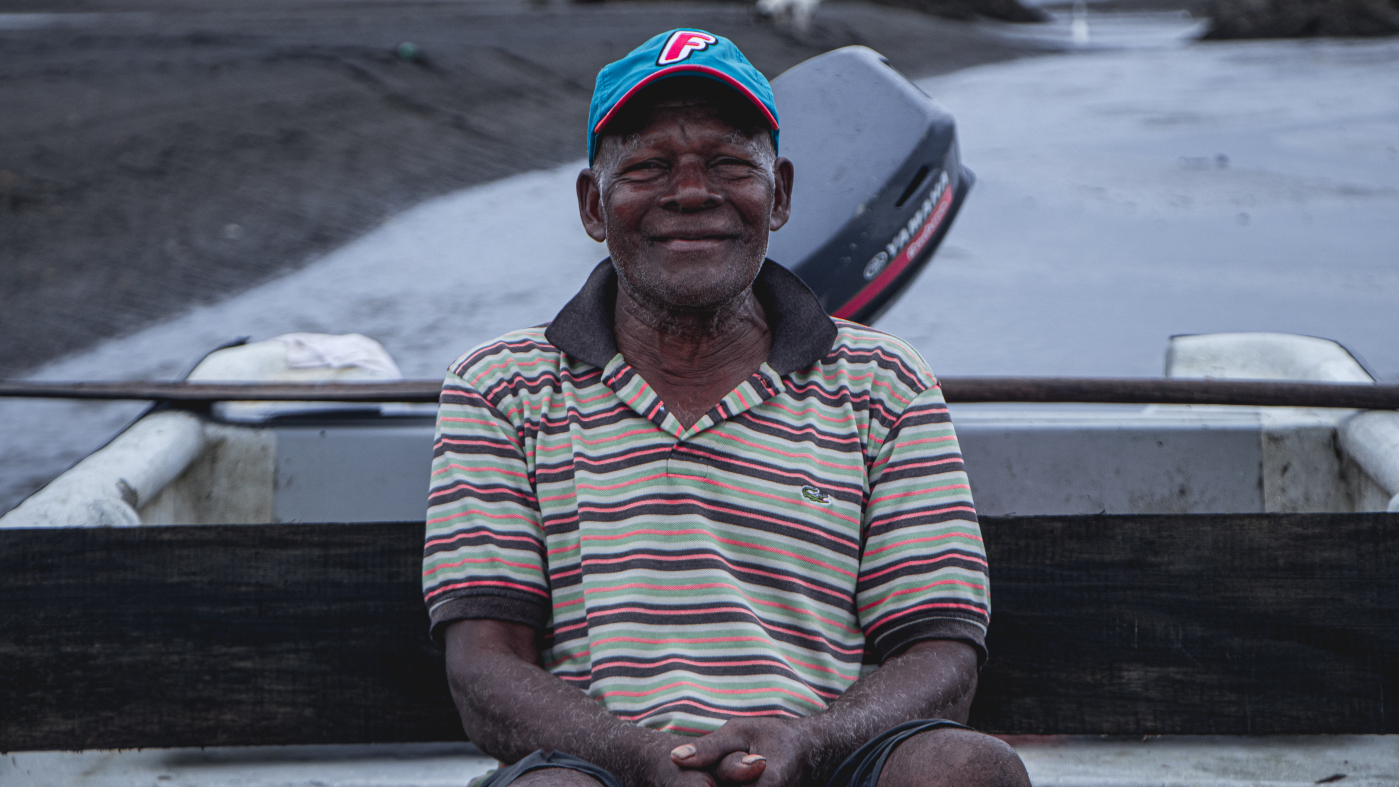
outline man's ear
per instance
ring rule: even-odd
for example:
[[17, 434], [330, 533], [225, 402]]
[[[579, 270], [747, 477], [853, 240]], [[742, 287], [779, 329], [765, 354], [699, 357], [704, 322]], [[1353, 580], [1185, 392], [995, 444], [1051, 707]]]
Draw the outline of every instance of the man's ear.
[[602, 211], [600, 187], [592, 169], [584, 169], [578, 175], [576, 186], [581, 221], [588, 235], [597, 242], [606, 242], [605, 222]]
[[794, 172], [792, 163], [789, 159], [778, 157], [774, 163], [774, 203], [770, 218], [770, 231], [776, 231], [786, 224], [791, 215], [791, 200]]

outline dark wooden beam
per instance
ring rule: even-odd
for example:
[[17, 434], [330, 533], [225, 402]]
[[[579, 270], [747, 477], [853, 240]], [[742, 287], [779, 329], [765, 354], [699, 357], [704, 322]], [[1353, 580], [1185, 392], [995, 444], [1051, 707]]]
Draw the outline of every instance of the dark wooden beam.
[[991, 575], [993, 614], [988, 643], [990, 658], [982, 674], [972, 721], [987, 731], [1030, 734], [1180, 734], [1395, 733], [1397, 729], [1397, 547], [1395, 514], [1233, 514], [982, 518]]
[[[1228, 405], [1394, 410], [1400, 407], [1400, 386], [1377, 384], [1139, 378], [1039, 378], [949, 377], [940, 379], [947, 401], [955, 403], [994, 402]], [[230, 400], [376, 402], [437, 402], [441, 383], [435, 380], [411, 380], [392, 382], [297, 384], [267, 384], [152, 382], [77, 383], [0, 381], [0, 397], [22, 397], [112, 400], [149, 400], [195, 403]]]
[[[455, 740], [463, 737], [445, 685], [441, 651], [429, 641], [419, 587], [422, 523], [0, 530], [0, 751], [99, 748]], [[982, 521], [992, 566], [994, 614], [987, 662], [974, 707], [974, 722], [987, 730], [1012, 733], [1396, 733], [1396, 516], [1392, 514], [988, 517]]]
[[991, 402], [1093, 403], [1268, 406], [1395, 410], [1400, 402], [1400, 389], [1396, 385], [1319, 383], [1275, 381], [1204, 380], [1168, 378], [1026, 378], [940, 378], [947, 401], [955, 403]]

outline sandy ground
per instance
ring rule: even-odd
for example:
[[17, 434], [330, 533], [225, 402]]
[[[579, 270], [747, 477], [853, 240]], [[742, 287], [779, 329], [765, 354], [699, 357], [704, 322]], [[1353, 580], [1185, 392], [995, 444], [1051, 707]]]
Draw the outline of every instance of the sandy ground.
[[[826, 5], [809, 35], [798, 37], [756, 19], [747, 3], [637, 2], [580, 5], [554, 0], [239, 0], [0, 0], [0, 377], [9, 377], [102, 340], [125, 335], [196, 305], [216, 302], [296, 268], [425, 198], [578, 158], [594, 73], [652, 34], [677, 26], [701, 26], [732, 37], [770, 77], [818, 52], [854, 42], [876, 47], [907, 73], [923, 76], [1046, 50], [1045, 42], [1004, 36], [988, 28], [860, 3]], [[415, 44], [414, 57], [399, 54], [403, 42]]]
[[[1193, 25], [1168, 14], [1098, 18], [1090, 47], [1065, 55], [980, 66], [920, 82], [957, 117], [965, 159], [980, 179], [930, 268], [878, 325], [913, 341], [941, 374], [1159, 375], [1168, 336], [1180, 333], [1269, 330], [1337, 338], [1369, 360], [1381, 379], [1397, 378], [1396, 44], [1393, 40], [1185, 44]], [[428, 200], [293, 274], [33, 371], [42, 379], [170, 379], [207, 350], [239, 335], [265, 338], [289, 331], [362, 332], [382, 341], [409, 377], [437, 377], [455, 355], [510, 328], [548, 321], [605, 251], [578, 227], [572, 185], [579, 161]], [[140, 412], [142, 405], [13, 400], [1, 403], [0, 512], [98, 446]], [[1066, 24], [1037, 34], [1069, 37]]]

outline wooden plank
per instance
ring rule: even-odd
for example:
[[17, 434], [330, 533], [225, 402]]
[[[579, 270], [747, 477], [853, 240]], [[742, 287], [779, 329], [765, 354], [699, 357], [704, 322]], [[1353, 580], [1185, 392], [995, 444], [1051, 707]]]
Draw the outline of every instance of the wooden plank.
[[[0, 750], [455, 740], [462, 735], [446, 691], [441, 652], [430, 641], [418, 586], [421, 523], [0, 530]], [[1195, 515], [983, 518], [993, 575], [992, 656], [982, 674], [973, 720], [987, 730], [1014, 733], [1396, 733], [1396, 515], [1342, 515]]]
[[464, 737], [447, 692], [441, 652], [430, 641], [420, 587], [423, 524], [201, 526], [0, 531], [0, 576], [4, 577], [0, 619], [0, 750], [455, 740]]
[[991, 574], [993, 617], [988, 643], [990, 658], [981, 676], [972, 722], [989, 731], [1029, 734], [1171, 734], [1396, 733], [1397, 676], [1397, 547], [1395, 514], [1090, 516], [983, 518]]
[[[1400, 403], [1400, 386], [1375, 384], [1142, 378], [1044, 378], [953, 377], [940, 379], [947, 401], [955, 403], [985, 402], [1163, 404], [1269, 406], [1396, 410]], [[93, 399], [130, 399], [196, 403], [232, 400], [379, 402], [437, 402], [441, 382], [436, 380], [408, 380], [389, 382], [274, 384], [152, 382], [69, 383], [57, 382], [0, 381], [0, 396]]]

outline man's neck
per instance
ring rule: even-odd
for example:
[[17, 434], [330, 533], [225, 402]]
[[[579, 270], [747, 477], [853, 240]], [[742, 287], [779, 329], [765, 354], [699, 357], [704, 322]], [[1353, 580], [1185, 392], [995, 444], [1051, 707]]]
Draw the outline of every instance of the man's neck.
[[614, 319], [614, 332], [619, 352], [658, 393], [684, 427], [690, 427], [740, 383], [756, 371], [767, 358], [772, 342], [764, 310], [750, 288], [733, 300], [713, 310], [677, 312], [635, 298], [619, 280]]

